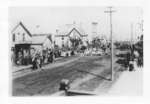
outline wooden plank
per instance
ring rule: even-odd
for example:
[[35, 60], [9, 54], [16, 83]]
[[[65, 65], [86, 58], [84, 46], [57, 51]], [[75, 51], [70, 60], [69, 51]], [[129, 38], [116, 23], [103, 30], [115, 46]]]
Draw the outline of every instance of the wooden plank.
[[67, 96], [72, 96], [85, 95], [97, 95], [97, 94], [92, 92], [86, 91], [73, 90], [68, 90], [67, 92]]

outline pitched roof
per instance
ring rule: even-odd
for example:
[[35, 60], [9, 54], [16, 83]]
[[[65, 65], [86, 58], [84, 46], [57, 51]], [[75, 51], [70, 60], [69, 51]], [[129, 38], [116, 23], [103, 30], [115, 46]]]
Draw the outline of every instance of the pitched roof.
[[30, 37], [31, 35], [32, 43], [35, 44], [40, 44], [44, 43], [44, 42], [46, 39], [47, 37], [52, 43], [52, 38], [51, 34], [31, 34], [27, 28], [26, 28], [22, 22], [19, 22], [14, 28], [11, 32], [14, 32], [20, 25], [29, 35]]
[[16, 25], [16, 26], [11, 32], [15, 31], [16, 30], [18, 26], [20, 26], [31, 36], [32, 36], [28, 29], [24, 26], [24, 24], [20, 21], [18, 25]]
[[68, 26], [64, 26], [59, 29], [58, 34], [60, 34], [55, 36], [58, 37], [64, 37], [68, 36], [74, 31], [76, 31], [79, 35], [83, 37], [87, 36], [86, 34], [85, 36], [85, 31], [81, 28], [77, 26], [73, 25], [66, 25]]
[[43, 44], [47, 37], [48, 36], [43, 35], [45, 36], [39, 36], [41, 35], [37, 36], [39, 35], [35, 36], [32, 36], [32, 44]]
[[45, 34], [36, 34], [32, 35], [32, 44], [43, 44], [47, 38], [52, 42], [51, 35]]
[[[65, 35], [68, 36], [74, 31], [76, 31], [81, 37], [88, 36], [86, 35], [82, 35], [81, 32], [82, 31], [80, 31], [75, 28], [74, 28], [67, 34]], [[84, 33], [83, 32], [83, 34], [84, 34]]]

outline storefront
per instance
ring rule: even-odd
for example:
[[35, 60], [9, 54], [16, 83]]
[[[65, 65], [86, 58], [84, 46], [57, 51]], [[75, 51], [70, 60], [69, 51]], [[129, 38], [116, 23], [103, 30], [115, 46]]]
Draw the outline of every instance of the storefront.
[[15, 63], [18, 65], [27, 65], [31, 63], [31, 59], [30, 48], [30, 44], [26, 44], [28, 43], [24, 44], [15, 44], [14, 51], [15, 55], [14, 59], [15, 57]]

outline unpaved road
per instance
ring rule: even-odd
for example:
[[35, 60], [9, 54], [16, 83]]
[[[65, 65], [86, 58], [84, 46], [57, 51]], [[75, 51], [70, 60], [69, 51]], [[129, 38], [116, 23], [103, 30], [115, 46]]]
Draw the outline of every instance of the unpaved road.
[[[76, 60], [69, 63], [64, 64], [64, 65], [52, 68], [51, 67], [51, 66], [43, 71], [39, 71], [25, 75], [24, 76], [13, 79], [12, 92], [14, 96], [26, 96], [45, 95], [50, 95], [58, 91], [60, 82], [63, 78], [68, 79], [71, 81], [71, 87], [74, 89], [82, 90], [83, 89], [91, 91], [95, 91], [93, 90], [96, 89], [103, 80], [108, 80], [111, 74], [110, 65], [110, 56], [82, 56]], [[96, 80], [96, 82], [92, 83], [92, 80]], [[91, 82], [89, 83], [85, 83], [89, 81], [91, 80]], [[98, 81], [97, 79], [98, 77]]]

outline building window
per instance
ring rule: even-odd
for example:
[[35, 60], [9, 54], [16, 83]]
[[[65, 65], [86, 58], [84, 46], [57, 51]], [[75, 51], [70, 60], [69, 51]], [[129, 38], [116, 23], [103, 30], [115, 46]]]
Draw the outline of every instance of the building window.
[[23, 32], [23, 41], [25, 41], [25, 34]]
[[64, 43], [63, 42], [62, 47], [64, 47]]
[[15, 42], [15, 34], [13, 34], [13, 42]]

